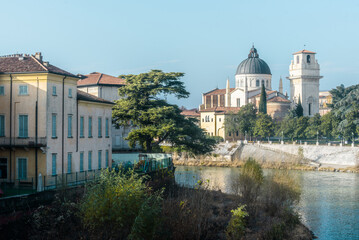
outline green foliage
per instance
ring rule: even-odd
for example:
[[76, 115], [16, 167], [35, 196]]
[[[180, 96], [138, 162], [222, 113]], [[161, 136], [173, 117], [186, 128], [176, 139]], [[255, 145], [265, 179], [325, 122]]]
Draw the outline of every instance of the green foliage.
[[298, 104], [296, 106], [295, 111], [296, 117], [302, 117], [303, 115], [303, 109], [300, 98], [299, 99]]
[[125, 78], [127, 84], [119, 90], [120, 99], [116, 101], [116, 105], [113, 108], [113, 122], [117, 127], [122, 126], [127, 126], [131, 121], [135, 127], [131, 131], [126, 139], [129, 140], [129, 145], [133, 148], [136, 144], [140, 144], [146, 151], [150, 152], [154, 149], [159, 149], [159, 144], [165, 141], [171, 143], [174, 148], [179, 151], [189, 151], [198, 154], [206, 153], [212, 150], [216, 142], [207, 138], [205, 133], [201, 128], [196, 125], [196, 120], [192, 118], [186, 118], [182, 115], [179, 106], [167, 103], [163, 98], [164, 95], [173, 95], [178, 98], [185, 98], [190, 95], [186, 90], [183, 83], [179, 79], [185, 74], [181, 73], [165, 73], [159, 70], [153, 70], [149, 72], [136, 75], [122, 75], [121, 78]]
[[[143, 178], [139, 177], [133, 172], [126, 174], [121, 173], [117, 174], [115, 171], [103, 170], [97, 183], [87, 186], [85, 195], [80, 205], [80, 211], [83, 224], [87, 228], [93, 233], [98, 233], [101, 238], [108, 236], [122, 238], [131, 233], [131, 236], [142, 236], [153, 233], [155, 227], [161, 210], [160, 205], [161, 195], [150, 196], [147, 192], [146, 186], [143, 182]], [[153, 209], [149, 212], [143, 212], [149, 208]], [[140, 223], [144, 225], [139, 226]], [[142, 230], [147, 232], [142, 232]]]
[[245, 210], [246, 205], [240, 205], [237, 209], [231, 210], [232, 216], [228, 224], [226, 231], [226, 238], [229, 239], [241, 239], [243, 235], [244, 237], [245, 232], [246, 222], [245, 218], [249, 216], [248, 212], [246, 211]]
[[252, 202], [256, 200], [258, 196], [259, 189], [262, 184], [264, 179], [262, 167], [254, 160], [255, 159], [249, 158], [240, 170], [239, 181], [239, 193], [240, 193], [242, 197], [244, 202], [248, 203]]
[[264, 85], [264, 83], [262, 83], [261, 93], [260, 98], [259, 107], [259, 111], [260, 113], [267, 114], [267, 100], [266, 93]]
[[284, 137], [287, 137], [294, 140], [296, 128], [297, 122], [297, 118], [289, 115], [287, 115], [282, 121], [280, 124], [280, 126], [277, 131], [276, 135], [281, 137], [283, 132]]
[[227, 114], [224, 120], [225, 132], [226, 136], [227, 135], [231, 134], [234, 138], [234, 133], [239, 130], [239, 118], [238, 113], [236, 114], [232, 112], [231, 112]]
[[317, 131], [320, 137], [321, 135], [320, 127], [321, 123], [321, 118], [320, 114], [316, 114], [308, 120], [308, 125], [306, 129], [305, 130], [305, 134], [307, 138], [312, 138], [317, 137]]
[[271, 116], [268, 115], [260, 112], [261, 113], [258, 113], [256, 122], [255, 123], [254, 132], [254, 136], [269, 137], [273, 135], [274, 133], [274, 124], [272, 120]]

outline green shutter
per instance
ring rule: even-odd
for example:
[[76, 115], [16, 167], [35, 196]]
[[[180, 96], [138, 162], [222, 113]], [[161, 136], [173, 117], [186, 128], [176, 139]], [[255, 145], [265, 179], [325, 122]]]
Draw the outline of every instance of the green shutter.
[[57, 155], [56, 154], [52, 154], [52, 175], [56, 175], [56, 159]]
[[80, 137], [84, 137], [84, 117], [80, 117]]
[[67, 167], [68, 171], [66, 172], [71, 173], [72, 171], [72, 153], [68, 153], [68, 163]]
[[4, 115], [0, 115], [0, 137], [4, 137], [5, 135], [5, 117]]
[[90, 150], [88, 153], [88, 170], [92, 170], [92, 153]]
[[84, 156], [84, 152], [80, 152], [80, 171], [83, 171], [83, 164]]
[[98, 152], [98, 169], [101, 169], [102, 156], [102, 152], [100, 149]]

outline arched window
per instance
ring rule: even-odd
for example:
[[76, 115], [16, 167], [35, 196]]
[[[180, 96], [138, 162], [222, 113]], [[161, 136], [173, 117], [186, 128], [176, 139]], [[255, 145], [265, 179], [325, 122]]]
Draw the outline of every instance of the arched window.
[[264, 80], [262, 80], [262, 85], [264, 85]]
[[268, 80], [266, 80], [266, 87], [268, 88], [269, 87], [268, 84]]
[[260, 83], [259, 80], [256, 80], [256, 85], [258, 88]]
[[297, 64], [299, 64], [299, 56], [297, 56]]
[[310, 55], [307, 55], [307, 63], [311, 63], [310, 62], [311, 58], [310, 60]]

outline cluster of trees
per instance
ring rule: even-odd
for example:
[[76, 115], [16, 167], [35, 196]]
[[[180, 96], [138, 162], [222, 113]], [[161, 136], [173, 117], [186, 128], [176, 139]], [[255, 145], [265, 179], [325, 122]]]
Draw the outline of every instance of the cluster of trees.
[[345, 88], [342, 84], [336, 88], [330, 91], [333, 98], [332, 104], [330, 106], [332, 110], [323, 116], [316, 114], [312, 117], [303, 116], [303, 109], [300, 101], [294, 109], [293, 108], [281, 122], [276, 122], [272, 120], [270, 116], [266, 114], [265, 108], [260, 104], [260, 108], [258, 114], [254, 105], [248, 104], [240, 109], [237, 114], [232, 114], [225, 120], [226, 134], [234, 135], [237, 131], [244, 136], [244, 135], [264, 138], [274, 136], [289, 138], [293, 140], [300, 139], [312, 139], [316, 137], [330, 139], [344, 139], [351, 140], [359, 135], [359, 84]]
[[113, 108], [113, 123], [117, 126], [127, 126], [130, 121], [135, 126], [126, 139], [129, 140], [129, 145], [132, 147], [139, 143], [146, 152], [161, 151], [160, 144], [165, 142], [170, 143], [174, 150], [179, 152], [183, 151], [195, 154], [202, 154], [211, 152], [216, 143], [215, 139], [208, 137], [205, 133], [196, 123], [196, 119], [183, 117], [181, 110], [177, 105], [171, 104], [166, 101], [164, 96], [172, 95], [179, 99], [188, 97], [189, 93], [180, 79], [185, 74], [176, 72], [165, 73], [159, 70], [153, 70], [147, 73], [143, 73], [136, 75], [123, 75], [119, 77], [126, 79], [126, 86], [119, 89], [119, 96], [121, 97]]

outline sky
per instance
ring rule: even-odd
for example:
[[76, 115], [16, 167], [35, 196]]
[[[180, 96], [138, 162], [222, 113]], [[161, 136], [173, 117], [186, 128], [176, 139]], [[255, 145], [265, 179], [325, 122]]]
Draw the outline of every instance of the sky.
[[155, 69], [159, 69], [168, 72], [182, 72], [186, 74], [182, 79], [191, 95], [186, 99], [167, 98], [170, 102], [189, 108], [198, 107], [201, 102], [201, 94], [216, 88], [225, 88], [226, 78], [230, 79], [231, 87], [234, 87], [234, 76], [238, 65], [246, 58], [253, 43], [262, 59], [269, 65], [272, 73], [272, 89], [278, 90], [280, 75], [283, 79], [284, 89], [289, 92], [288, 68], [294, 53], [305, 48], [317, 53], [316, 57], [321, 68], [320, 90], [329, 90], [341, 84], [347, 86], [358, 84], [359, 78], [359, 1], [306, 0], [295, 1], [281, 0], [230, 0], [226, 1], [196, 0], [140, 0], [124, 1], [58, 0], [54, 1], [0, 0], [0, 55], [42, 52], [45, 61], [75, 74], [87, 74], [93, 72], [100, 72], [116, 76], [123, 74], [137, 74]]

